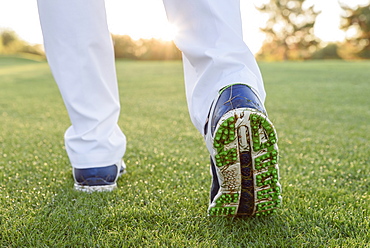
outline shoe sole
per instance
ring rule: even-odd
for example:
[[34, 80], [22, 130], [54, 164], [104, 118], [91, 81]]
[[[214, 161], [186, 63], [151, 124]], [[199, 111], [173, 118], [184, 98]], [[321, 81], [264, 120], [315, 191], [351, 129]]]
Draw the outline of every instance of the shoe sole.
[[117, 186], [117, 184], [116, 183], [111, 185], [104, 185], [96, 186], [80, 185], [75, 183], [74, 186], [74, 188], [75, 190], [89, 193], [96, 192], [110, 192], [114, 190]]
[[276, 209], [280, 207], [282, 199], [281, 195], [281, 187], [279, 183], [278, 155], [277, 136], [274, 126], [265, 115], [253, 109], [241, 109], [233, 109], [227, 113], [221, 118], [216, 127], [214, 134], [213, 144], [214, 152], [214, 162], [220, 185], [220, 189], [210, 205], [208, 212], [210, 216], [258, 216], [271, 214], [276, 212]]

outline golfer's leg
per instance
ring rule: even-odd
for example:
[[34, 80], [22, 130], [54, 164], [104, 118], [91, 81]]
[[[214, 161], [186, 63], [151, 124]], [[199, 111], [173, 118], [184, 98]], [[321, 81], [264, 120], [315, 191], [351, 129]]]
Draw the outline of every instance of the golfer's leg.
[[120, 108], [114, 61], [114, 56], [111, 38], [107, 27], [104, 0], [38, 0], [39, 13], [44, 39], [45, 48], [48, 61], [55, 79], [59, 87], [70, 117], [72, 125], [65, 133], [66, 148], [73, 167], [78, 168], [87, 168], [111, 165], [119, 162], [125, 151], [125, 137], [117, 124]]
[[185, 78], [187, 98], [190, 115], [194, 124], [201, 133], [203, 133], [203, 129], [210, 106], [218, 91], [225, 86], [235, 83], [241, 83], [246, 84], [253, 88], [264, 102], [265, 94], [262, 78], [258, 67], [254, 57], [246, 45], [243, 40], [239, 0], [163, 0], [169, 21], [177, 28], [178, 32], [175, 38], [175, 43], [183, 53]]

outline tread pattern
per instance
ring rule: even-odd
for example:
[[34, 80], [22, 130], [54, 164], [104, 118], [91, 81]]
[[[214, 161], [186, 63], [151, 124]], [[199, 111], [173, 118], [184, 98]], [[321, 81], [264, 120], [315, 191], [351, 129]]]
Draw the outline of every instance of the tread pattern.
[[225, 166], [233, 164], [237, 159], [238, 153], [237, 155], [237, 150], [238, 149], [234, 148], [227, 150], [225, 150], [224, 146], [232, 142], [236, 139], [235, 134], [235, 119], [234, 117], [230, 117], [221, 124], [215, 135], [214, 142], [214, 147], [215, 147], [217, 151], [217, 155], [215, 156], [216, 162], [216, 166], [221, 167], [221, 166]]
[[281, 188], [279, 183], [278, 160], [277, 137], [275, 129], [270, 121], [268, 121], [266, 117], [258, 114], [250, 114], [250, 120], [252, 132], [251, 132], [253, 148], [254, 158], [256, 186], [255, 190], [256, 194], [256, 210], [255, 215], [258, 216], [271, 214], [276, 212], [276, 208], [280, 207], [281, 201]]
[[[234, 115], [222, 121], [215, 133], [213, 144], [216, 151], [215, 160], [215, 164], [223, 180], [219, 194], [215, 198], [212, 206], [209, 210], [209, 216], [258, 216], [271, 214], [276, 212], [276, 208], [280, 207], [281, 201], [281, 188], [279, 182], [277, 137], [276, 132], [271, 122], [262, 114], [245, 109], [244, 111], [234, 110]], [[242, 122], [243, 126], [237, 126]]]

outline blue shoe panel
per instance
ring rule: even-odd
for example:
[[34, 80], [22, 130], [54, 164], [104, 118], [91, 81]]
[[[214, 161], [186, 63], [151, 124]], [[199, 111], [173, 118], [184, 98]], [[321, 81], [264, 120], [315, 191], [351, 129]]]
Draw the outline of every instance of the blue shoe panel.
[[239, 84], [229, 86], [223, 90], [214, 108], [213, 116], [210, 118], [211, 124], [211, 131], [213, 135], [216, 126], [221, 117], [225, 114], [231, 110], [239, 108], [250, 108], [255, 109], [265, 114], [266, 112], [262, 104], [259, 99], [256, 95], [252, 90], [252, 89], [245, 85]]
[[83, 169], [78, 169], [74, 168], [74, 174], [75, 180], [79, 185], [90, 186], [95, 186], [110, 185], [114, 184], [117, 178], [117, 174], [119, 173], [116, 165], [110, 165], [112, 166]]
[[211, 188], [210, 197], [211, 203], [215, 197], [216, 196], [218, 192], [220, 187], [219, 182], [217, 176], [216, 168], [213, 162], [212, 157], [210, 160], [211, 164], [212, 176], [212, 184]]

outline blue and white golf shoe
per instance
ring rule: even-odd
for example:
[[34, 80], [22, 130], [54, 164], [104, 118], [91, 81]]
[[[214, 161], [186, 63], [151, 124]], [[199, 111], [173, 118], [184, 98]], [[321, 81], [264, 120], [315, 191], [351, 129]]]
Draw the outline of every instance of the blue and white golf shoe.
[[213, 178], [210, 197], [210, 204], [208, 210], [209, 216], [258, 216], [272, 214], [280, 207], [282, 199], [281, 194], [281, 187], [279, 181], [277, 135], [274, 127], [269, 119], [262, 103], [252, 89], [245, 85], [237, 84], [223, 88], [213, 103], [205, 129], [205, 138], [207, 147], [210, 153], [211, 161], [211, 173]]
[[118, 163], [113, 165], [102, 167], [82, 169], [73, 168], [73, 175], [75, 182], [73, 187], [77, 190], [87, 192], [103, 192], [110, 191], [114, 190], [117, 186], [116, 182], [119, 177], [126, 172], [126, 166], [123, 160]]

